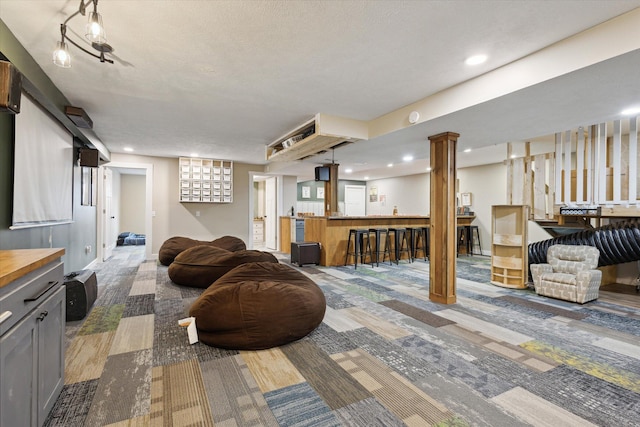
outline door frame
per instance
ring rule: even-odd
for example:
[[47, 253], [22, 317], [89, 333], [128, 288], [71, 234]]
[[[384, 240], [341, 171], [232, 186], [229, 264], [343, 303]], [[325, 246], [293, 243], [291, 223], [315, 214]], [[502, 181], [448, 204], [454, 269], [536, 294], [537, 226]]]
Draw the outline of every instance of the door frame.
[[[104, 222], [103, 223], [103, 229], [101, 235], [102, 239], [102, 244], [99, 246], [102, 250], [102, 256], [99, 258], [102, 263], [112, 256], [112, 252], [117, 244], [117, 236], [118, 231], [113, 229], [114, 225], [114, 202], [114, 185], [113, 178], [114, 174], [112, 168], [106, 167], [102, 170], [102, 178], [104, 207], [102, 210]], [[117, 193], [117, 197], [121, 196]], [[115, 235], [112, 231], [116, 231]], [[119, 200], [117, 204], [119, 207]], [[118, 215], [118, 222], [119, 220], [119, 213]]]
[[103, 237], [105, 228], [105, 222], [108, 218], [104, 211], [106, 202], [105, 199], [106, 194], [103, 187], [104, 183], [104, 168], [116, 169], [120, 168], [145, 169], [145, 259], [153, 259], [152, 249], [153, 235], [153, 218], [156, 214], [152, 210], [153, 176], [153, 165], [148, 163], [111, 162], [99, 167], [98, 176], [99, 174], [98, 185], [97, 212], [97, 231], [97, 259], [102, 262], [104, 246], [105, 242]]
[[249, 174], [249, 198], [248, 221], [248, 225], [249, 235], [247, 240], [248, 244], [247, 247], [251, 249], [253, 248], [253, 238], [252, 234], [253, 226], [254, 198], [254, 181], [256, 177], [272, 177], [276, 178], [276, 218], [273, 219], [275, 223], [275, 228], [276, 249], [281, 251], [280, 244], [280, 224], [279, 217], [283, 215], [283, 182], [282, 175], [270, 173], [250, 171]]

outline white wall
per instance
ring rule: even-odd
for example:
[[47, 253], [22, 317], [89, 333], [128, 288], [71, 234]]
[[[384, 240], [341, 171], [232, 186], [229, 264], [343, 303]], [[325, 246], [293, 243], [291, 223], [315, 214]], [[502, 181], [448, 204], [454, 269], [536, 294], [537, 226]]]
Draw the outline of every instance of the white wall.
[[[367, 181], [367, 200], [366, 211], [367, 215], [392, 215], [395, 205], [398, 209], [398, 214], [403, 215], [429, 215], [430, 209], [430, 174], [423, 174], [413, 175], [384, 179]], [[378, 202], [370, 202], [370, 194], [373, 187], [377, 188]], [[381, 198], [386, 200], [380, 201]]]
[[[484, 254], [490, 255], [491, 229], [491, 205], [506, 204], [506, 167], [502, 163], [468, 168], [458, 169], [457, 174], [460, 192], [472, 192], [472, 203], [471, 210], [475, 212], [476, 218], [473, 223], [479, 227], [481, 241]], [[367, 215], [392, 215], [394, 206], [397, 206], [399, 215], [430, 215], [430, 173], [414, 175], [370, 181], [367, 184], [367, 194], [370, 194], [372, 187], [377, 187], [378, 202], [370, 202], [367, 196]], [[380, 201], [381, 197], [387, 201]]]
[[483, 254], [490, 255], [491, 245], [491, 207], [494, 205], [502, 205], [506, 204], [506, 177], [507, 169], [505, 165], [501, 163], [458, 169], [457, 175], [460, 193], [471, 193], [471, 203], [470, 210], [474, 212], [476, 217], [472, 224], [479, 227], [481, 243], [482, 243]]
[[283, 192], [282, 197], [282, 205], [283, 211], [282, 215], [289, 215], [291, 210], [292, 205], [296, 215], [299, 211], [297, 209], [297, 177], [293, 176], [282, 176], [282, 188]]
[[[469, 207], [477, 216], [473, 223], [479, 227], [482, 248], [485, 255], [490, 255], [491, 241], [491, 205], [506, 205], [506, 177], [507, 169], [505, 165], [501, 163], [457, 169], [458, 192], [471, 193], [472, 206]], [[400, 215], [430, 215], [430, 173], [423, 174], [368, 181], [367, 186], [367, 194], [369, 196], [372, 187], [377, 187], [378, 201], [383, 195], [387, 201], [370, 202], [367, 195], [367, 214], [372, 215], [391, 215], [396, 205]], [[533, 223], [529, 228], [529, 242], [549, 239], [549, 234]]]
[[113, 153], [111, 158], [112, 162], [122, 163], [151, 164], [153, 168], [153, 178], [152, 211], [156, 212], [152, 220], [153, 239], [152, 244], [152, 253], [157, 254], [162, 243], [171, 236], [183, 236], [203, 240], [210, 240], [227, 235], [235, 236], [249, 242], [252, 236], [249, 226], [253, 213], [249, 211], [249, 186], [254, 184], [249, 182], [249, 172], [263, 172], [264, 166], [233, 162], [233, 203], [224, 204], [210, 203], [180, 203], [178, 197], [179, 192], [178, 165], [178, 159]]
[[120, 174], [120, 223], [118, 233], [127, 231], [141, 234], [145, 234], [145, 216], [146, 176], [142, 175]]

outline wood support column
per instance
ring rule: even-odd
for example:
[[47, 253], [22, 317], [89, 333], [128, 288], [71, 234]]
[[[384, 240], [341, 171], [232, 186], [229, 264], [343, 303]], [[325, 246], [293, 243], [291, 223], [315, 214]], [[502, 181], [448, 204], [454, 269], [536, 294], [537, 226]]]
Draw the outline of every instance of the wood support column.
[[330, 180], [324, 183], [325, 185], [325, 195], [324, 206], [325, 216], [332, 216], [337, 214], [338, 210], [338, 182], [339, 178], [338, 173], [339, 164], [332, 163], [323, 165], [330, 168]]
[[458, 133], [446, 132], [429, 137], [431, 170], [430, 187], [430, 267], [429, 278], [430, 282], [429, 299], [437, 303], [452, 304], [456, 302], [456, 258], [457, 254], [456, 211], [456, 150]]

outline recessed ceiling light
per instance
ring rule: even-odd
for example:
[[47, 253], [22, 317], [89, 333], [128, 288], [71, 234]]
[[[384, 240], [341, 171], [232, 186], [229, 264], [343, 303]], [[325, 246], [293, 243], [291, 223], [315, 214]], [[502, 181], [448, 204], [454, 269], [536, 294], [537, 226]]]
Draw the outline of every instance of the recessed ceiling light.
[[198, 153], [192, 153], [191, 152], [190, 157], [197, 157], [199, 156]]
[[393, 167], [393, 163], [389, 163], [388, 165], [387, 163], [387, 167]]
[[512, 154], [510, 157], [510, 158], [514, 159], [518, 156], [516, 154]]
[[369, 178], [370, 177], [366, 176], [365, 175], [364, 180], [368, 180]]
[[428, 172], [429, 172], [433, 169], [431, 167], [427, 167], [426, 170]]
[[472, 148], [467, 148], [463, 151], [466, 153], [473, 151], [470, 149]]
[[629, 108], [622, 111], [621, 114], [626, 115], [630, 115], [639, 114], [640, 112], [640, 107], [631, 107], [633, 108]]
[[469, 57], [465, 60], [465, 64], [470, 66], [477, 65], [484, 63], [487, 59], [487, 55], [480, 54], [478, 55], [474, 55], [470, 57]]
[[349, 174], [353, 172], [354, 171], [350, 168], [346, 168], [348, 169], [345, 169], [345, 173]]
[[124, 151], [127, 152], [133, 152], [134, 150], [133, 148], [129, 147], [124, 147]]
[[408, 162], [412, 161], [413, 160], [413, 156], [411, 155], [407, 155], [403, 157], [403, 161]]

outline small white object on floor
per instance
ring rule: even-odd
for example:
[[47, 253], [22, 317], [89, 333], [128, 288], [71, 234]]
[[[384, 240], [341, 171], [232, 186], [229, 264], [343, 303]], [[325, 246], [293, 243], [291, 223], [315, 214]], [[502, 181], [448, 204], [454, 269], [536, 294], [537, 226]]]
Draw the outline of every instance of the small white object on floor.
[[197, 343], [199, 340], [197, 332], [196, 325], [195, 317], [187, 317], [189, 318], [180, 319], [178, 322], [179, 325], [185, 327], [186, 325], [190, 344]]
[[198, 342], [199, 341], [196, 327], [196, 322], [194, 317], [191, 317], [192, 321], [187, 328], [188, 335], [190, 344], [193, 344]]
[[178, 322], [179, 326], [186, 327], [190, 325], [190, 323], [195, 319], [192, 317], [187, 317], [189, 318], [185, 318], [178, 320]]

